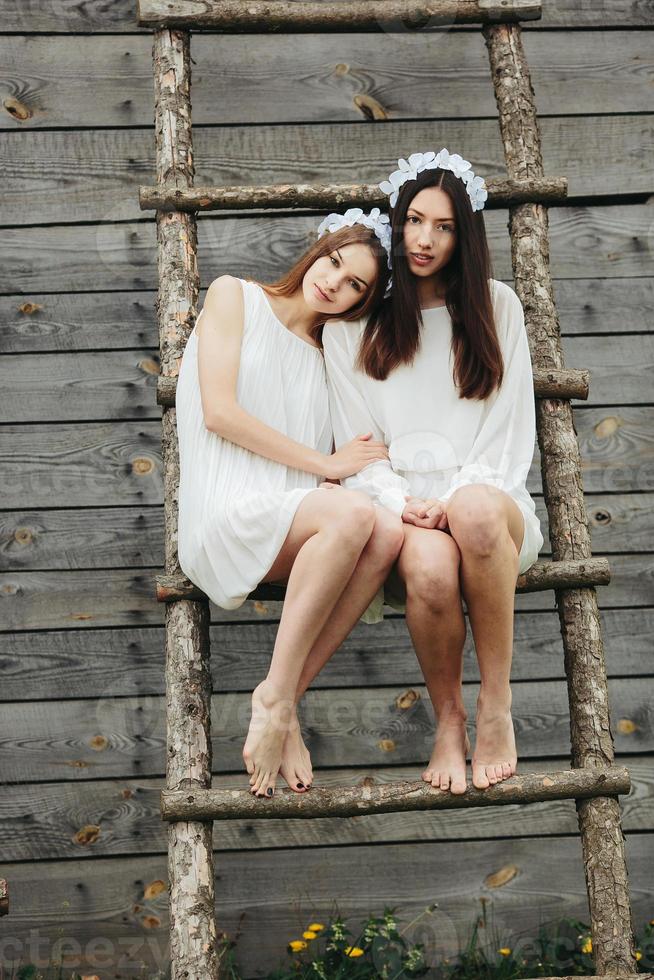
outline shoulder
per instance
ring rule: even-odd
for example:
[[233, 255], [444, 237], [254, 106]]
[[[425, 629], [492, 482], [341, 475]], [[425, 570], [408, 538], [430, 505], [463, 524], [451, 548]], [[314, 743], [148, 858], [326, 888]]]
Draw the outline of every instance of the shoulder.
[[225, 335], [240, 336], [243, 330], [245, 316], [244, 293], [241, 280], [236, 277], [228, 275], [222, 275], [211, 282], [207, 289], [202, 312], [206, 310], [214, 329]]
[[323, 346], [326, 352], [341, 348], [351, 352], [356, 350], [366, 323], [367, 318], [361, 317], [356, 320], [350, 321], [335, 319], [329, 320], [324, 324], [322, 336]]
[[231, 275], [226, 274], [218, 277], [211, 282], [207, 290], [207, 296], [211, 295], [213, 297], [234, 301], [238, 300], [242, 297], [244, 290], [244, 284], [239, 278]]

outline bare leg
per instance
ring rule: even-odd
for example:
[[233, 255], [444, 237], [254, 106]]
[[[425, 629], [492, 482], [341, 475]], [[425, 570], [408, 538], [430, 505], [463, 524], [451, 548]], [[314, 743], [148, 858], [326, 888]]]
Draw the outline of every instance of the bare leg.
[[486, 788], [513, 775], [518, 767], [511, 707], [510, 675], [513, 645], [514, 598], [524, 526], [522, 513], [512, 498], [502, 490], [488, 485], [473, 485], [460, 488], [450, 499], [447, 509], [448, 525], [461, 554], [461, 588], [465, 599], [478, 657], [481, 684], [477, 704], [476, 743], [472, 761], [473, 784], [478, 788]]
[[375, 507], [375, 525], [352, 576], [324, 628], [318, 637], [304, 665], [296, 693], [297, 702], [301, 698], [314, 679], [348, 635], [366, 609], [385, 580], [398, 556], [404, 540], [404, 526], [401, 519], [386, 509]]
[[287, 590], [268, 675], [253, 692], [251, 722], [243, 753], [254, 795], [272, 795], [281, 762], [284, 740], [295, 719], [295, 695], [304, 662], [350, 578], [374, 526], [374, 510], [371, 501], [364, 495], [354, 491], [317, 489], [305, 497], [298, 509], [286, 540], [266, 578], [276, 580], [288, 574]]
[[457, 546], [450, 535], [437, 529], [426, 529], [407, 524], [405, 528], [405, 543], [400, 554], [397, 571], [406, 588], [406, 621], [437, 719], [437, 728], [433, 752], [422, 778], [433, 786], [451, 790], [452, 794], [463, 794], [466, 789], [466, 755], [470, 748], [466, 730], [467, 717], [462, 698], [462, 663], [466, 629], [459, 588], [459, 555]]
[[[386, 578], [399, 553], [404, 537], [402, 520], [385, 508], [375, 507], [375, 524], [371, 535], [363, 550], [352, 575], [327, 622], [315, 642], [303, 667], [296, 693], [296, 705], [313, 680], [346, 638]], [[302, 738], [300, 726], [298, 720], [288, 732], [284, 744], [280, 772], [292, 790], [302, 790], [311, 786], [313, 775], [310, 756]]]

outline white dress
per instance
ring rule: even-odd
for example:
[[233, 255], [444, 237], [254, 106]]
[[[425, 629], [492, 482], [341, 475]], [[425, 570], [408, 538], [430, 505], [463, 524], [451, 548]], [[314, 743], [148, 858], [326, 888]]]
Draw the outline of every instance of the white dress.
[[[178, 556], [182, 571], [218, 605], [226, 609], [237, 609], [268, 572], [283, 545], [300, 502], [324, 479], [258, 455], [206, 429], [202, 408], [198, 372], [198, 337], [194, 326], [182, 357], [176, 393], [176, 416], [180, 461]], [[236, 398], [243, 409], [292, 439], [330, 455], [333, 441], [323, 352], [291, 332], [274, 314], [264, 290], [256, 283], [241, 279], [244, 302], [244, 325]]]
[[[422, 310], [423, 324], [421, 344], [412, 364], [402, 364], [380, 382], [353, 368], [365, 322], [363, 318], [353, 322], [331, 321], [322, 330], [336, 448], [367, 430], [389, 447], [390, 460], [376, 462], [341, 482], [349, 488], [366, 491], [375, 503], [401, 515], [407, 495], [448, 500], [457, 488], [478, 482], [500, 487], [514, 499], [525, 519], [519, 569], [522, 575], [536, 560], [544, 541], [534, 503], [525, 485], [533, 459], [536, 433], [532, 367], [522, 305], [512, 287], [491, 278], [490, 285], [495, 321], [504, 361], [504, 377], [501, 388], [483, 401], [459, 398], [453, 379], [453, 359], [450, 348], [452, 333], [451, 318], [446, 306]], [[365, 622], [380, 621], [383, 595], [382, 589], [366, 615]], [[405, 606], [386, 591], [386, 601], [398, 608]]]

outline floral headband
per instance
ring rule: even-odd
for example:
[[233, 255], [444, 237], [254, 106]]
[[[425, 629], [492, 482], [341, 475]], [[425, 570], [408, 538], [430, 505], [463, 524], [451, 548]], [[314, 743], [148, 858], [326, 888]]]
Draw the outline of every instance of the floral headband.
[[418, 174], [426, 170], [439, 168], [449, 170], [464, 182], [472, 207], [473, 211], [481, 210], [488, 196], [484, 179], [474, 174], [469, 161], [465, 160], [458, 154], [451, 154], [444, 148], [437, 153], [433, 151], [411, 154], [407, 161], [401, 157], [398, 161], [399, 169], [390, 174], [387, 180], [380, 182], [379, 187], [390, 199], [390, 206], [395, 208], [400, 189], [406, 182], [417, 179]]
[[386, 251], [388, 268], [392, 268], [391, 251], [391, 234], [390, 219], [388, 214], [381, 212], [379, 208], [375, 207], [366, 215], [361, 208], [350, 208], [343, 214], [334, 213], [330, 214], [322, 221], [317, 230], [319, 239], [324, 233], [331, 233], [347, 226], [352, 226], [357, 223], [365, 226], [373, 231]]

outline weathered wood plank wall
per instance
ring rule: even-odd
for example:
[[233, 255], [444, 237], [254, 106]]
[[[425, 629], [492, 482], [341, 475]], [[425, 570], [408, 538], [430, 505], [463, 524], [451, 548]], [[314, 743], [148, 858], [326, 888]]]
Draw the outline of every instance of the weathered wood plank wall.
[[[134, 974], [166, 963], [165, 835], [157, 812], [165, 754], [162, 611], [153, 600], [153, 578], [162, 560], [162, 491], [154, 304], [156, 285], [154, 222], [138, 206], [138, 185], [154, 180], [153, 96], [149, 33], [134, 26], [134, 1], [0, 0], [1, 346], [0, 460], [2, 465], [0, 691], [0, 853], [11, 890], [11, 910], [0, 929], [28, 957], [34, 929], [46, 954], [63, 932], [86, 972]], [[524, 31], [542, 125], [546, 173], [570, 178], [570, 201], [550, 212], [552, 263], [568, 365], [592, 370], [589, 401], [575, 406], [595, 553], [610, 556], [613, 580], [600, 594], [618, 759], [631, 768], [635, 788], [623, 807], [636, 924], [651, 916], [654, 827], [654, 736], [652, 714], [654, 424], [652, 314], [653, 187], [652, 7], [641, 0], [559, 0]], [[433, 144], [459, 150], [487, 177], [505, 173], [485, 52], [476, 28], [304, 39], [300, 46], [282, 37], [195, 37], [193, 102], [197, 182], [380, 179], [400, 154]], [[244, 974], [258, 976], [283, 953], [283, 941], [337, 899], [345, 913], [364, 914], [392, 901], [408, 917], [434, 900], [440, 903], [432, 935], [447, 950], [465, 935], [485, 897], [499, 927], [533, 934], [540, 920], [587, 910], [574, 804], [565, 802], [523, 808], [379, 816], [336, 821], [236, 823], [216, 828], [219, 925], [240, 935]], [[357, 627], [307, 697], [302, 718], [322, 781], [331, 785], [415, 775], [427, 754], [432, 719], [403, 619], [395, 616], [376, 628]], [[513, 680], [516, 727], [522, 768], [540, 770], [568, 765], [568, 720], [558, 620], [551, 594], [517, 596]], [[267, 668], [279, 605], [248, 603], [235, 615], [213, 608], [214, 746], [218, 786], [242, 785], [240, 750], [247, 722], [248, 693]], [[307, 215], [235, 216], [199, 218], [203, 287], [222, 272], [271, 277], [302, 247], [315, 219]], [[486, 214], [497, 277], [512, 281], [505, 211]], [[472, 709], [478, 673], [470, 636], [465, 649], [465, 698]], [[537, 451], [529, 480], [547, 539]], [[511, 863], [519, 873], [503, 888], [490, 888], [486, 876]], [[396, 707], [397, 696], [410, 687], [424, 695], [410, 710]], [[366, 104], [386, 119], [370, 121]]]

